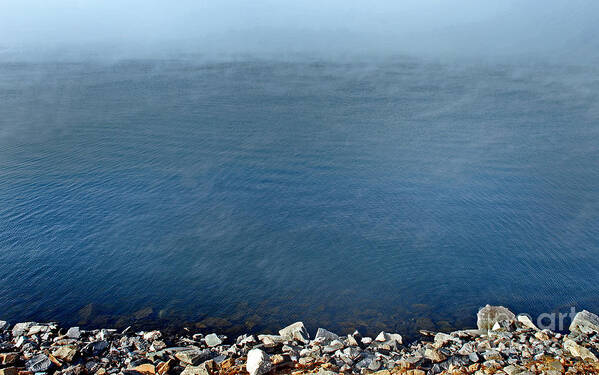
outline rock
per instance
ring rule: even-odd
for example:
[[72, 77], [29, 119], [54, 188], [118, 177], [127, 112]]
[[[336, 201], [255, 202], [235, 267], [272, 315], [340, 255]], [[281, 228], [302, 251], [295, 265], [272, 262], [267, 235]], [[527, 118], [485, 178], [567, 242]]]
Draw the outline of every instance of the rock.
[[167, 360], [169, 361], [164, 362], [160, 362], [156, 367], [156, 373], [160, 375], [163, 375], [167, 373], [170, 369], [172, 365], [173, 360], [171, 359]]
[[599, 316], [587, 311], [588, 310], [584, 310], [576, 314], [569, 328], [571, 332], [588, 334], [595, 333], [599, 332]]
[[597, 360], [596, 356], [588, 349], [578, 344], [574, 341], [570, 339], [565, 340], [563, 345], [564, 349], [569, 351], [571, 355], [582, 358], [583, 360], [592, 362], [596, 362]]
[[524, 327], [535, 330], [539, 330], [539, 329], [532, 321], [529, 316], [521, 314], [522, 315], [518, 315], [517, 318], [518, 322], [522, 324]]
[[374, 339], [377, 341], [382, 342], [391, 341], [395, 341], [399, 344], [402, 344], [402, 337], [400, 334], [394, 333], [387, 333], [383, 331], [379, 333], [379, 335]]
[[15, 363], [19, 358], [20, 354], [17, 352], [13, 352], [9, 353], [1, 353], [0, 356], [0, 364], [4, 365], [11, 364]]
[[197, 366], [187, 366], [181, 374], [182, 375], [212, 375], [217, 373], [217, 367], [216, 363], [212, 360], [208, 360]]
[[491, 330], [496, 323], [502, 321], [511, 321], [515, 319], [515, 315], [508, 309], [502, 306], [493, 306], [487, 305], [477, 312], [477, 325], [478, 329], [483, 330]]
[[325, 344], [327, 344], [334, 340], [338, 340], [339, 336], [336, 334], [327, 330], [322, 328], [318, 328], [318, 329], [315, 336], [315, 340], [317, 340]]
[[362, 337], [364, 338], [360, 338], [362, 339], [360, 340], [363, 345], [368, 345], [372, 343], [373, 341], [374, 340], [370, 337]]
[[214, 333], [207, 335], [204, 339], [207, 346], [212, 347], [214, 347], [222, 344], [224, 342]]
[[53, 351], [52, 354], [54, 357], [62, 361], [69, 362], [71, 362], [74, 358], [77, 353], [77, 346], [73, 345], [66, 345], [58, 348]]
[[305, 343], [309, 342], [309, 335], [303, 323], [304, 322], [296, 322], [284, 328], [279, 331], [279, 335], [283, 337], [286, 340], [296, 340]]
[[44, 372], [48, 370], [52, 366], [52, 362], [50, 360], [46, 355], [42, 354], [38, 354], [26, 362], [26, 367], [28, 371], [34, 372]]
[[143, 336], [144, 340], [151, 342], [158, 339], [162, 336], [161, 332], [157, 330], [152, 331], [148, 332], [147, 332], [143, 334]]
[[18, 375], [19, 371], [16, 367], [10, 367], [6, 368], [0, 369], [0, 375]]
[[[266, 353], [260, 349], [253, 349], [248, 352], [246, 364], [246, 369], [250, 375], [261, 375], [266, 373], [272, 369], [272, 365]], [[280, 334], [283, 336], [283, 333]]]
[[66, 335], [68, 338], [75, 339], [79, 339], [81, 335], [79, 327], [71, 327], [66, 333]]
[[0, 320], [0, 331], [4, 331], [8, 329], [10, 325], [7, 321]]
[[434, 337], [434, 342], [436, 347], [439, 348], [444, 346], [450, 342], [453, 341], [453, 337], [451, 335], [443, 333], [436, 333]]
[[258, 339], [264, 344], [264, 346], [268, 348], [277, 346], [278, 344], [282, 344], [285, 340], [286, 339], [279, 335], [258, 335]]
[[27, 333], [27, 336], [31, 336], [50, 331], [50, 327], [45, 325], [35, 325], [31, 327], [30, 328]]
[[200, 363], [210, 358], [210, 350], [190, 349], [192, 350], [188, 350], [178, 351], [175, 355], [175, 357], [184, 364], [189, 365], [195, 366]]
[[12, 332], [13, 337], [21, 336], [28, 332], [30, 328], [36, 324], [35, 322], [25, 322], [21, 323], [18, 323], [13, 327]]
[[155, 366], [152, 364], [142, 364], [133, 368], [133, 370], [144, 374], [155, 374], [156, 372]]
[[438, 362], [442, 362], [448, 358], [442, 353], [438, 350], [433, 348], [428, 348], [425, 350], [424, 357], [436, 363]]
[[108, 344], [109, 345], [107, 341], [95, 341], [97, 342], [92, 342], [90, 345], [92, 351], [94, 355], [98, 355], [108, 348]]

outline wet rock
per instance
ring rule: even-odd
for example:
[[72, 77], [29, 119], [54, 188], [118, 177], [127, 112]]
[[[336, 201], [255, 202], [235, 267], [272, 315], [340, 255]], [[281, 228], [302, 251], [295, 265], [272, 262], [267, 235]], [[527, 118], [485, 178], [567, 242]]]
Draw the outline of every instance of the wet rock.
[[217, 346], [222, 344], [224, 342], [214, 333], [207, 335], [204, 339], [207, 346], [212, 347]]
[[495, 306], [487, 305], [477, 312], [477, 325], [478, 329], [483, 330], [491, 330], [496, 323], [502, 321], [511, 321], [515, 319], [515, 315], [508, 309], [502, 306]]
[[44, 372], [50, 369], [52, 363], [47, 355], [39, 354], [27, 361], [25, 365], [28, 371], [34, 372]]
[[294, 340], [306, 343], [309, 341], [309, 335], [303, 323], [304, 322], [296, 322], [284, 328], [279, 331], [279, 335], [286, 340]]
[[569, 331], [576, 333], [590, 334], [599, 332], [599, 316], [589, 312], [586, 310], [577, 313], [569, 327]]
[[246, 369], [250, 375], [261, 375], [266, 373], [271, 370], [272, 366], [267, 354], [260, 349], [253, 349], [248, 352], [246, 364]]

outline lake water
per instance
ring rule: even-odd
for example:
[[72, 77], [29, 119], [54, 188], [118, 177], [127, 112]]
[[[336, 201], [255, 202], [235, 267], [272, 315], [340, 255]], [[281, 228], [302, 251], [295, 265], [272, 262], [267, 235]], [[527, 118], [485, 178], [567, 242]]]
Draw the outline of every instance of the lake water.
[[356, 327], [369, 334], [384, 328], [406, 334], [420, 328], [448, 329], [474, 325], [477, 308], [487, 303], [504, 304], [516, 312], [538, 313], [575, 306], [599, 312], [599, 69], [593, 67], [524, 65], [446, 64], [399, 59], [377, 63], [243, 61], [204, 63], [186, 60], [65, 63], [0, 63], [0, 318], [13, 321], [50, 320], [89, 326], [143, 324], [177, 327], [190, 324], [207, 331], [269, 330], [302, 319], [312, 331], [321, 326], [346, 333]]

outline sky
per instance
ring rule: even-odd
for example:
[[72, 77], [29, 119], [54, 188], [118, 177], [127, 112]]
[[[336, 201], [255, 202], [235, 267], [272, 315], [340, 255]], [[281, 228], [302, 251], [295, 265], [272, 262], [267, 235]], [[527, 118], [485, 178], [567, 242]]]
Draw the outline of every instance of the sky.
[[23, 53], [49, 53], [53, 51], [119, 53], [155, 55], [184, 52], [207, 53], [291, 54], [295, 53], [386, 54], [405, 54], [435, 56], [479, 56], [486, 57], [505, 56], [580, 61], [592, 61], [599, 53], [599, 1], [593, 0], [373, 0], [366, 1], [344, 0], [252, 0], [51, 0], [0, 0], [0, 51], [19, 51]]

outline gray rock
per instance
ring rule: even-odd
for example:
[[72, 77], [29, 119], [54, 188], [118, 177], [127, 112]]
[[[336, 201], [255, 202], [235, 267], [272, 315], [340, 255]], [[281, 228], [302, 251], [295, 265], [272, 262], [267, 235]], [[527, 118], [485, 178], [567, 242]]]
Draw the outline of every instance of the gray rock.
[[186, 366], [181, 375], [211, 375], [216, 372], [217, 366], [213, 360], [208, 360], [197, 366]]
[[10, 325], [7, 321], [0, 320], [0, 331], [3, 331], [8, 329]]
[[214, 333], [207, 335], [204, 339], [207, 346], [212, 347], [214, 347], [222, 344], [223, 341]]
[[563, 345], [565, 350], [569, 351], [571, 355], [582, 358], [584, 360], [592, 362], [597, 362], [597, 357], [588, 349], [578, 344], [572, 340], [568, 339], [565, 340]]
[[66, 332], [66, 336], [69, 338], [74, 339], [79, 339], [81, 335], [81, 333], [79, 327], [72, 327]]
[[372, 362], [368, 365], [368, 369], [372, 371], [377, 371], [382, 367], [382, 363], [380, 360], [376, 359], [375, 359], [371, 361]]
[[28, 332], [30, 328], [37, 324], [34, 322], [21, 322], [23, 323], [18, 323], [13, 326], [12, 333], [13, 337], [21, 336]]
[[596, 315], [586, 310], [584, 310], [576, 314], [569, 328], [570, 332], [588, 334], [595, 333], [599, 332], [599, 316]]
[[285, 340], [286, 339], [282, 336], [278, 335], [258, 335], [258, 339], [263, 343], [265, 347], [274, 347], [278, 345], [278, 344], [282, 344]]
[[309, 341], [309, 335], [303, 323], [304, 322], [296, 322], [284, 328], [279, 331], [279, 335], [286, 340], [295, 340], [306, 343]]
[[527, 328], [535, 330], [539, 330], [539, 329], [532, 321], [529, 316], [522, 314], [521, 314], [517, 316], [517, 321], [523, 326]]
[[339, 336], [336, 334], [327, 330], [322, 328], [318, 328], [318, 329], [315, 336], [315, 340], [319, 340], [321, 342], [325, 344], [327, 344], [334, 340], [338, 340]]
[[515, 318], [515, 314], [508, 309], [502, 306], [493, 306], [487, 305], [477, 312], [477, 325], [478, 329], [483, 330], [491, 330], [495, 324], [500, 321], [513, 321]]
[[267, 354], [260, 349], [253, 349], [248, 352], [246, 364], [246, 369], [250, 375], [261, 375], [271, 371], [272, 365]]
[[204, 361], [210, 358], [211, 354], [209, 350], [194, 349], [188, 350], [179, 351], [174, 355], [178, 360], [187, 365], [195, 366]]
[[26, 362], [26, 367], [28, 371], [34, 372], [44, 372], [48, 370], [52, 366], [52, 362], [50, 360], [46, 355], [42, 354], [38, 354]]

